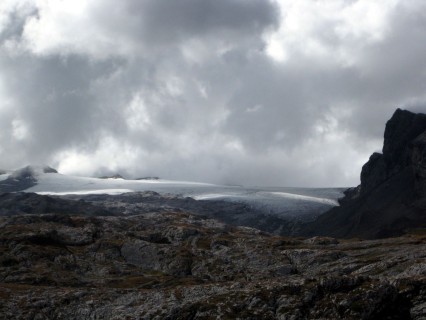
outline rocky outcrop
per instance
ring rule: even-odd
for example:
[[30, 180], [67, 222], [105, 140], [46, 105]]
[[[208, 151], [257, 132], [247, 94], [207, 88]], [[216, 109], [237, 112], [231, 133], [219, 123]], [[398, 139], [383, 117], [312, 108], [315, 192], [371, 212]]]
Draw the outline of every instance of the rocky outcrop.
[[383, 154], [374, 153], [363, 167], [361, 174], [361, 194], [367, 194], [387, 181], [396, 175], [409, 171], [406, 174], [412, 175], [413, 190], [418, 190], [419, 185], [424, 185], [426, 182], [423, 178], [426, 165], [426, 157], [424, 157], [426, 150], [426, 114], [416, 114], [405, 110], [397, 109], [391, 119], [387, 122], [384, 137]]
[[118, 174], [113, 174], [115, 175], [106, 176], [102, 176], [98, 178], [100, 179], [125, 179], [122, 175]]
[[304, 228], [302, 234], [330, 235], [336, 237], [351, 237], [378, 238], [399, 235], [412, 228], [426, 227], [426, 115], [413, 113], [405, 110], [397, 109], [391, 119], [387, 122], [384, 137], [383, 153], [374, 153], [362, 169], [360, 186], [347, 190], [344, 198], [340, 200], [341, 206], [332, 209], [318, 218], [316, 221]]

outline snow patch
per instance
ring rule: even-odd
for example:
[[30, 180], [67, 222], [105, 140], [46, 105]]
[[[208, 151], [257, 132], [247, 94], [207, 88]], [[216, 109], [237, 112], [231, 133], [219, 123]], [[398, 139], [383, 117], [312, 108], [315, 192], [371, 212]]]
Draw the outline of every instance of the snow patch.
[[230, 195], [222, 194], [198, 194], [200, 195], [195, 195], [191, 196], [193, 199], [198, 200], [205, 200], [216, 199], [223, 198], [228, 196]]
[[48, 191], [46, 192], [37, 192], [38, 194], [43, 195], [82, 195], [97, 194], [101, 194], [116, 195], [131, 192], [133, 192], [133, 190], [127, 189], [101, 189], [97, 190], [82, 190], [59, 192]]
[[265, 192], [265, 194], [269, 194], [275, 196], [281, 197], [298, 200], [313, 202], [327, 204], [335, 206], [338, 206], [339, 204], [336, 200], [324, 198], [320, 198], [309, 196], [284, 192]]

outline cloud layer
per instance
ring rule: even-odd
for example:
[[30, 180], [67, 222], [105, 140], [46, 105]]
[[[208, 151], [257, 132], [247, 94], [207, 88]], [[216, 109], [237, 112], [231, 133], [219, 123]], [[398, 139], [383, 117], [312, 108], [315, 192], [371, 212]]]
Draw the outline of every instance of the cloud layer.
[[65, 173], [96, 175], [119, 171], [130, 176], [158, 175], [167, 178], [253, 185], [321, 186], [348, 186], [358, 184], [360, 168], [371, 152], [381, 149], [384, 125], [397, 106], [426, 113], [426, 21], [424, 1], [384, 1], [236, 0], [181, 0], [172, 2], [163, 0], [62, 0], [3, 0], [0, 6], [0, 167], [11, 168], [30, 163], [49, 163]]

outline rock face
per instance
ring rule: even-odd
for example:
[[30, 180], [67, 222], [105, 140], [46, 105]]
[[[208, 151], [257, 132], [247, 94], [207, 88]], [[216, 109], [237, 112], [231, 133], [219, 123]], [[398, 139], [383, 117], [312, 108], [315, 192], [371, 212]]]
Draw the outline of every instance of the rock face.
[[397, 175], [405, 174], [411, 176], [412, 186], [416, 192], [420, 186], [424, 186], [426, 182], [424, 179], [425, 175], [426, 161], [425, 155], [426, 153], [426, 114], [415, 114], [406, 110], [397, 109], [392, 118], [387, 122], [384, 137], [383, 154], [374, 153], [363, 167], [361, 174], [361, 194], [367, 194], [388, 180]]
[[393, 236], [402, 234], [408, 229], [426, 226], [426, 115], [413, 113], [408, 111], [397, 109], [391, 119], [387, 122], [384, 137], [383, 153], [374, 153], [362, 169], [360, 186], [347, 190], [344, 198], [340, 200], [341, 206], [330, 210], [304, 229], [304, 234], [330, 235], [336, 237], [352, 237], [377, 238]]

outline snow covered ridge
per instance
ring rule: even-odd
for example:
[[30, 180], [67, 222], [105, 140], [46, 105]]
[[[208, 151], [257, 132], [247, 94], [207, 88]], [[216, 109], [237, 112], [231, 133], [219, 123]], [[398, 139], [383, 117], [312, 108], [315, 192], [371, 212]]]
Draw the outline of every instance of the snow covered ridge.
[[0, 175], [0, 192], [14, 192], [18, 191], [38, 193], [44, 195], [75, 195], [104, 194], [115, 195], [129, 192], [154, 191], [163, 194], [169, 193], [186, 197], [191, 197], [197, 200], [205, 200], [218, 201], [222, 200], [247, 204], [264, 212], [274, 214], [298, 216], [315, 213], [319, 214], [338, 204], [337, 199], [341, 197], [343, 189], [332, 188], [324, 189], [294, 188], [247, 188], [239, 186], [225, 186], [196, 182], [166, 180], [157, 178], [149, 179], [127, 180], [117, 175], [110, 177], [95, 178], [64, 175], [47, 166], [29, 166], [15, 171]]

